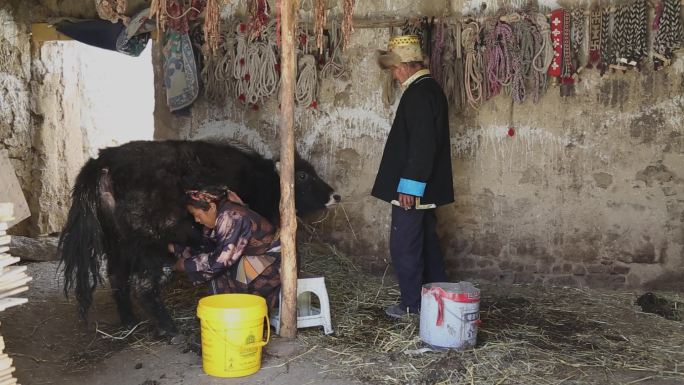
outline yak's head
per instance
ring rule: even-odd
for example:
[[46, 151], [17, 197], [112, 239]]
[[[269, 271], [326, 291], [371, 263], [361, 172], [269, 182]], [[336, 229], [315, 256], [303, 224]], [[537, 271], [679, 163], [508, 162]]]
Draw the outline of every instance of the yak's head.
[[[298, 155], [295, 156], [295, 173], [294, 177], [295, 187], [295, 205], [298, 216], [303, 216], [309, 213], [334, 206], [341, 201], [340, 195], [335, 192], [332, 187], [320, 178], [310, 163], [303, 159]], [[281, 166], [280, 162], [276, 162], [276, 167], [280, 173]]]

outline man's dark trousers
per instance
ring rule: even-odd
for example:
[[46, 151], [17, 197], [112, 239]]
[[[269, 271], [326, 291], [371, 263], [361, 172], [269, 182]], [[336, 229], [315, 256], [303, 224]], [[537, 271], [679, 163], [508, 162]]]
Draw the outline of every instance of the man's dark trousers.
[[407, 308], [412, 312], [417, 312], [420, 308], [422, 284], [426, 283], [447, 281], [443, 259], [436, 230], [436, 218], [434, 209], [421, 210], [415, 209], [406, 210], [392, 204], [392, 219], [390, 239], [390, 251], [394, 267], [399, 283], [401, 294], [401, 301], [400, 305], [403, 309]]

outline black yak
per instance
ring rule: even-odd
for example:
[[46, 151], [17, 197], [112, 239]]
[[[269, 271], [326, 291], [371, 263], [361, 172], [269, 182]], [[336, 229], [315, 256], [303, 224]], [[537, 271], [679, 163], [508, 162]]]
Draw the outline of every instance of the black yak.
[[[177, 334], [177, 330], [161, 299], [161, 283], [164, 265], [169, 257], [167, 246], [170, 242], [191, 243], [194, 223], [182, 203], [184, 191], [193, 183], [224, 185], [232, 189], [255, 211], [267, 218], [277, 221], [280, 195], [279, 177], [275, 163], [254, 152], [225, 143], [214, 143], [199, 141], [139, 141], [101, 150], [98, 158], [89, 160], [82, 168], [76, 180], [72, 194], [72, 205], [59, 241], [60, 259], [64, 274], [64, 291], [66, 296], [74, 288], [81, 316], [85, 318], [92, 301], [93, 292], [102, 279], [99, 265], [104, 258], [107, 262], [107, 271], [121, 321], [125, 327], [131, 327], [137, 323], [132, 309], [131, 294], [136, 294], [142, 305], [156, 322], [159, 334], [172, 336]], [[309, 163], [297, 157], [295, 168], [295, 204], [298, 215], [325, 208], [341, 200], [331, 187], [319, 178]]]

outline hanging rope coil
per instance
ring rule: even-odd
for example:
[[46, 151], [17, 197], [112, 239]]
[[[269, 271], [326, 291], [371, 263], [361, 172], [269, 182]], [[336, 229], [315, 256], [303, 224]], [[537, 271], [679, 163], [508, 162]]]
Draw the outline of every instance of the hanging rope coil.
[[236, 41], [233, 30], [235, 25], [232, 21], [227, 24], [226, 29], [222, 30], [219, 38], [220, 44], [215, 54], [211, 54], [205, 49], [203, 49], [203, 68], [201, 73], [203, 84], [205, 97], [210, 100], [219, 101], [224, 101], [228, 95], [234, 95], [236, 83], [232, 75], [235, 56]]
[[504, 23], [498, 22], [485, 39], [486, 48], [485, 55], [487, 59], [487, 78], [489, 82], [489, 93], [488, 97], [496, 96], [500, 93], [503, 86], [512, 84], [512, 59], [504, 43], [514, 38], [511, 27]]
[[340, 56], [340, 53], [342, 49], [343, 39], [341, 28], [337, 26], [336, 22], [332, 21], [330, 30], [330, 45], [332, 48], [328, 60], [321, 70], [320, 74], [322, 78], [331, 78], [340, 79], [344, 81], [348, 81], [351, 75], [348, 67], [344, 65]]
[[156, 18], [157, 28], [157, 32], [163, 32], [166, 30], [167, 16], [167, 0], [152, 0], [150, 5], [150, 9], [149, 18]]
[[483, 79], [482, 74], [482, 70], [480, 66], [482, 57], [476, 49], [476, 45], [479, 40], [479, 25], [473, 21], [464, 25], [461, 33], [462, 39], [462, 46], [465, 53], [465, 63], [464, 86], [467, 100], [470, 106], [477, 109], [483, 98], [484, 89], [482, 83]]
[[550, 25], [547, 20], [545, 15], [538, 13], [534, 13], [534, 21], [538, 29], [541, 39], [541, 43], [538, 50], [533, 59], [533, 68], [537, 71], [545, 74], [552, 62], [554, 55], [553, 47], [551, 37]]
[[442, 86], [449, 103], [454, 105], [456, 111], [461, 111], [463, 104], [462, 92], [463, 76], [463, 61], [460, 55], [460, 24], [447, 25], [444, 30], [444, 48], [442, 56]]
[[537, 28], [527, 20], [523, 20], [513, 25], [516, 33], [517, 39], [520, 43], [521, 61], [521, 70], [524, 78], [531, 81], [532, 85], [532, 95], [534, 103], [538, 102], [542, 89], [546, 72], [543, 73], [535, 69], [533, 64], [535, 55], [539, 50], [543, 43], [542, 37]]
[[236, 53], [235, 60], [233, 64], [233, 77], [236, 81], [236, 86], [235, 90], [237, 99], [244, 102], [246, 99], [246, 94], [248, 87], [248, 83], [245, 79], [245, 75], [248, 73], [247, 58], [248, 53], [247, 50], [247, 26], [241, 23], [237, 26], [235, 38], [236, 44]]
[[219, 0], [207, 0], [205, 9], [204, 32], [204, 41], [211, 55], [216, 55], [220, 42], [220, 13]]
[[327, 20], [326, 19], [325, 0], [314, 0], [314, 33], [316, 41], [316, 47], [319, 54], [323, 54], [324, 40], [324, 31]]
[[434, 33], [432, 36], [432, 41], [430, 63], [430, 71], [432, 76], [438, 83], [443, 84], [442, 63], [442, 56], [444, 48], [445, 23], [439, 22], [434, 27]]
[[353, 15], [354, 11], [355, 0], [343, 0], [343, 19], [341, 27], [342, 41], [342, 49], [347, 49], [351, 35], [354, 31], [353, 24]]
[[298, 106], [305, 107], [313, 106], [313, 102], [315, 101], [317, 89], [317, 81], [316, 60], [314, 56], [309, 54], [305, 54], [299, 58], [298, 65], [298, 75], [295, 87], [295, 100]]

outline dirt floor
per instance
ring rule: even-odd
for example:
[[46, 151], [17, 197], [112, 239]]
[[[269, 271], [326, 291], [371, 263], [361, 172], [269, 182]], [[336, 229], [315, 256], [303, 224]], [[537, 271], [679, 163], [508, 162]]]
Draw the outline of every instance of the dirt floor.
[[109, 291], [105, 287], [96, 291], [95, 307], [91, 311], [92, 319], [89, 326], [78, 319], [74, 300], [68, 301], [63, 296], [56, 273], [56, 262], [30, 263], [27, 271], [33, 278], [28, 296], [29, 303], [1, 312], [0, 332], [6, 341], [6, 350], [13, 359], [16, 369], [15, 376], [22, 385], [62, 384], [115, 385], [154, 385], [177, 384], [199, 385], [220, 384], [250, 384], [297, 385], [310, 384], [339, 385], [359, 382], [320, 373], [327, 356], [321, 351], [314, 352], [302, 343], [283, 340], [275, 336], [264, 351], [262, 368], [257, 374], [240, 379], [217, 379], [204, 374], [201, 367], [201, 357], [193, 350], [191, 341], [174, 345], [155, 337], [151, 327], [145, 323], [123, 340], [114, 340], [103, 333], [116, 337], [127, 335], [119, 330], [115, 306]]
[[[198, 384], [320, 384], [325, 385], [348, 384], [653, 384], [657, 385], [684, 384], [684, 323], [641, 311], [634, 302], [640, 292], [610, 292], [571, 288], [544, 288], [522, 285], [497, 285], [483, 282], [477, 283], [483, 293], [480, 310], [482, 323], [476, 348], [461, 352], [426, 353], [415, 356], [406, 354], [424, 345], [418, 340], [418, 318], [395, 322], [383, 315], [382, 308], [397, 298], [396, 286], [388, 276], [371, 276], [359, 271], [347, 258], [327, 246], [318, 246], [301, 251], [308, 271], [325, 270], [333, 309], [334, 334], [326, 337], [320, 328], [302, 330], [295, 342], [274, 338], [265, 349], [261, 370], [255, 375], [240, 379], [216, 379], [203, 373], [197, 349], [198, 322], [194, 316], [196, 297], [188, 287], [171, 285], [166, 294], [166, 300], [186, 339], [175, 346], [155, 337], [149, 323], [142, 323], [133, 333], [119, 329], [114, 303], [107, 288], [98, 289], [89, 325], [78, 320], [74, 301], [66, 300], [62, 294], [54, 262], [30, 263], [29, 274], [33, 277], [28, 303], [2, 312], [0, 330], [6, 341], [6, 351], [14, 360], [20, 384], [126, 384], [135, 385]], [[681, 302], [681, 294], [660, 293], [664, 297]]]

